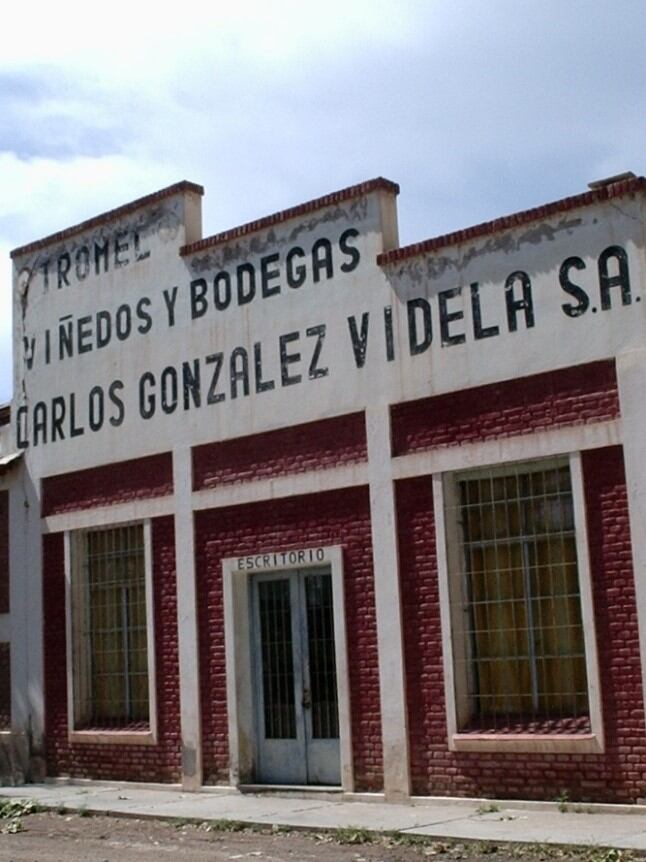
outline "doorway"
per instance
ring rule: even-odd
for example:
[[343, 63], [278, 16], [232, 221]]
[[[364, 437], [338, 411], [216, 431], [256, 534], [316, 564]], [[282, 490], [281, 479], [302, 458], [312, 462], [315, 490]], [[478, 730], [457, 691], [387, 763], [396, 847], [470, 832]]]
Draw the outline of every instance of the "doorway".
[[339, 717], [332, 577], [329, 567], [277, 571], [253, 575], [251, 586], [251, 637], [256, 747], [256, 779], [259, 783], [302, 785], [341, 785], [339, 737]]

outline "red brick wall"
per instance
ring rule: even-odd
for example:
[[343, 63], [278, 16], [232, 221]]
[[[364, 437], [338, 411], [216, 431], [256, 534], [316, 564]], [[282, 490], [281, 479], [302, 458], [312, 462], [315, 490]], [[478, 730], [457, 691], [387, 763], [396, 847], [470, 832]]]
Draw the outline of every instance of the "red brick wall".
[[338, 465], [366, 460], [366, 438], [364, 416], [362, 412], [299, 425], [222, 442], [203, 445], [193, 449], [193, 486], [195, 490], [216, 485], [246, 481], [333, 467]]
[[3, 489], [0, 493], [0, 613], [9, 613], [9, 492]]
[[48, 776], [67, 775], [104, 780], [123, 780], [172, 782], [180, 780], [181, 751], [176, 603], [174, 533], [173, 518], [166, 517], [153, 520], [152, 526], [157, 710], [158, 726], [158, 745], [152, 746], [68, 743], [65, 613], [63, 535], [58, 533], [43, 536], [43, 551], [46, 753]]
[[11, 685], [10, 662], [10, 645], [7, 641], [0, 643], [0, 730], [10, 729], [11, 725]]
[[115, 463], [45, 478], [42, 482], [42, 511], [44, 516], [87, 508], [167, 495], [173, 493], [172, 456], [169, 452], [148, 457]]
[[380, 706], [377, 647], [368, 491], [364, 488], [347, 490], [195, 513], [196, 559], [198, 576], [200, 659], [205, 783], [228, 782], [228, 756], [221, 560], [228, 557], [319, 545], [343, 545], [355, 781], [359, 790], [378, 790], [383, 786]]
[[409, 731], [413, 792], [419, 794], [492, 796], [552, 799], [566, 790], [570, 799], [631, 802], [644, 795], [646, 776], [646, 742], [625, 476], [621, 448], [613, 447], [583, 453], [583, 462], [597, 638], [599, 653], [606, 754], [586, 755], [515, 754], [448, 752], [447, 741], [433, 507], [430, 477], [397, 482], [398, 527], [404, 626]]
[[391, 409], [393, 454], [401, 455], [416, 451], [517, 435], [566, 426], [613, 419], [620, 413], [614, 360], [597, 362], [447, 394], [394, 405]]

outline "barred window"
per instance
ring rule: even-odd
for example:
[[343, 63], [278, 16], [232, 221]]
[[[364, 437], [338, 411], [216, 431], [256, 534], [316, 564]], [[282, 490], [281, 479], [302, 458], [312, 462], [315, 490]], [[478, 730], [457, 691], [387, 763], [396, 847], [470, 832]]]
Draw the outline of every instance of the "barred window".
[[74, 570], [72, 623], [73, 627], [75, 694], [75, 729], [117, 729], [127, 727], [147, 726], [149, 718], [149, 685], [146, 582], [144, 525], [136, 525], [88, 531], [78, 535], [75, 547], [78, 556]]
[[570, 471], [567, 461], [514, 465], [457, 476], [446, 516], [457, 525], [456, 537], [460, 547], [449, 572], [452, 603], [458, 605], [460, 619], [454, 644], [456, 677], [463, 692], [458, 712], [459, 730], [485, 729], [560, 731], [589, 730], [588, 690]]

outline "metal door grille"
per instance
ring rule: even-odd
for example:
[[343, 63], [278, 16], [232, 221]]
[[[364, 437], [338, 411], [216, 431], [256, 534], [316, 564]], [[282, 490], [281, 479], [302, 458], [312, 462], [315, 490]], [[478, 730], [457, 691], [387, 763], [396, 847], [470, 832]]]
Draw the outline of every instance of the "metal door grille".
[[336, 739], [339, 735], [333, 609], [331, 578], [329, 574], [306, 575], [305, 582], [310, 682], [312, 707], [312, 737], [320, 739]]
[[289, 579], [280, 580], [262, 581], [258, 582], [258, 592], [261, 644], [265, 737], [269, 739], [296, 739], [296, 719], [294, 689], [294, 675], [290, 588]]
[[148, 720], [148, 670], [144, 546], [142, 524], [114, 529], [89, 532], [85, 535], [85, 555], [84, 564], [86, 608], [85, 619], [86, 629], [84, 639], [88, 657], [85, 687], [84, 722], [88, 726], [111, 727]]
[[532, 720], [587, 717], [587, 686], [579, 590], [573, 508], [569, 466], [561, 464], [543, 469], [535, 465], [519, 465], [511, 471], [484, 471], [476, 478], [459, 480], [459, 518], [462, 524], [468, 653], [470, 666], [467, 675], [475, 716], [488, 716], [496, 726], [524, 717]]

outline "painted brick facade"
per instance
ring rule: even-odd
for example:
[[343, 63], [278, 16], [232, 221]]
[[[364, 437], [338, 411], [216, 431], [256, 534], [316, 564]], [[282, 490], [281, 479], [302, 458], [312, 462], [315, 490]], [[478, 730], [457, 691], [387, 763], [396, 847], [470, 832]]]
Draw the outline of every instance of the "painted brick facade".
[[380, 699], [368, 491], [365, 487], [347, 490], [201, 512], [195, 515], [197, 582], [199, 601], [200, 672], [202, 696], [203, 762], [205, 783], [228, 783], [228, 757], [221, 561], [228, 557], [321, 545], [339, 545], [343, 547], [352, 722], [352, 738], [356, 788], [360, 790], [378, 790], [383, 786]]
[[614, 361], [602, 361], [467, 390], [394, 405], [391, 409], [393, 452], [395, 456], [442, 446], [450, 446], [524, 434], [561, 427], [613, 419], [619, 415], [619, 403]]
[[570, 799], [624, 802], [643, 797], [646, 789], [646, 748], [636, 612], [623, 458], [619, 447], [584, 452], [583, 460], [597, 641], [603, 645], [599, 655], [606, 753], [593, 755], [449, 752], [447, 741], [433, 505], [430, 477], [420, 477], [397, 484], [398, 521], [404, 625], [410, 749], [413, 793], [420, 794], [492, 796], [551, 799], [566, 790]]
[[9, 492], [6, 490], [0, 490], [0, 613], [9, 613]]
[[172, 457], [169, 452], [130, 461], [125, 461], [45, 478], [42, 483], [42, 509], [45, 516], [88, 508], [168, 495], [172, 492]]
[[10, 661], [10, 644], [3, 641], [0, 645], [0, 730], [8, 730], [11, 726], [11, 684]]
[[193, 448], [193, 486], [195, 490], [218, 485], [304, 472], [314, 469], [323, 469], [345, 464], [358, 462], [366, 460], [366, 438], [364, 416], [362, 412], [304, 424], [274, 431], [201, 446]]
[[170, 516], [153, 520], [152, 527], [157, 712], [158, 722], [158, 744], [154, 746], [70, 743], [68, 739], [66, 664], [64, 565], [63, 534], [44, 535], [44, 572], [45, 714], [46, 719], [45, 738], [48, 776], [71, 775], [93, 779], [174, 782], [179, 780], [181, 755], [175, 558], [173, 520]]

